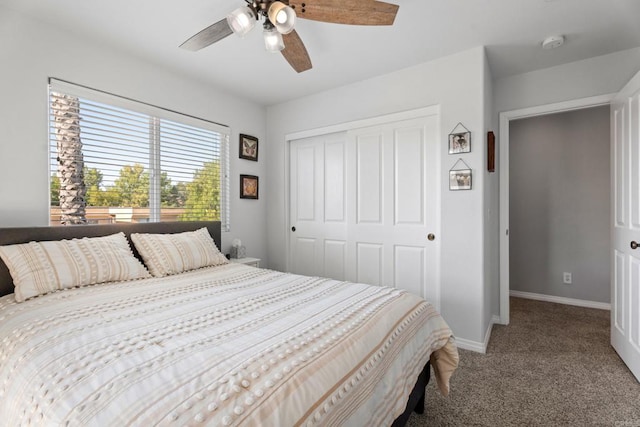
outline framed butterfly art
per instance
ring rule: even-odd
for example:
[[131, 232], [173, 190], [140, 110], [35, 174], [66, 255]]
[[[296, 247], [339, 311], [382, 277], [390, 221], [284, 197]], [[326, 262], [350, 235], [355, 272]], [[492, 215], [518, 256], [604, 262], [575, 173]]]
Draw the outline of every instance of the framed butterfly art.
[[244, 134], [240, 134], [239, 149], [239, 156], [240, 158], [254, 161], [258, 161], [258, 138]]
[[259, 199], [259, 176], [240, 174], [240, 198], [245, 199]]

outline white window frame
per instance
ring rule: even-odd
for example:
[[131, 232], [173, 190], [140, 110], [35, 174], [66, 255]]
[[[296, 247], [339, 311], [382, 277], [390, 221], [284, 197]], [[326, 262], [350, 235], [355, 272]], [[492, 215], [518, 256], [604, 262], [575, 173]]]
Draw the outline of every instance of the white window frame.
[[[155, 123], [152, 123], [159, 133], [159, 118], [216, 132], [221, 135], [220, 144], [220, 166], [221, 170], [220, 183], [220, 219], [223, 231], [230, 232], [230, 158], [229, 154], [230, 130], [228, 126], [146, 103], [92, 88], [55, 78], [49, 78], [49, 93], [56, 92], [126, 109], [151, 116]], [[159, 187], [160, 183], [160, 176], [154, 172], [161, 170], [160, 139], [150, 136], [150, 186], [152, 190], [154, 186]], [[149, 207], [151, 213], [149, 222], [158, 222], [160, 218], [160, 203], [158, 191], [150, 191]], [[55, 172], [50, 170], [48, 176]], [[51, 105], [48, 101], [49, 110]], [[51, 110], [48, 115], [51, 117]]]

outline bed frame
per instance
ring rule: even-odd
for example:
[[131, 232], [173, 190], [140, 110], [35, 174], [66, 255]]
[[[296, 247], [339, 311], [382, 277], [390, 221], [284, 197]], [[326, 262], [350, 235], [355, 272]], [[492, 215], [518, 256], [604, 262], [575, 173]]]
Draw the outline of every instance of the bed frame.
[[[128, 239], [131, 233], [175, 233], [196, 230], [206, 226], [217, 246], [221, 249], [221, 223], [217, 221], [198, 221], [196, 222], [128, 223], [121, 223], [115, 224], [39, 227], [0, 228], [0, 245], [27, 243], [31, 241], [53, 241], [57, 240], [87, 237], [99, 237], [124, 232]], [[405, 426], [412, 412], [424, 414], [425, 390], [430, 378], [430, 363], [428, 362], [421, 373], [409, 397], [405, 411], [393, 422], [392, 427]], [[0, 258], [0, 297], [14, 292], [14, 286], [9, 272], [4, 262]], [[131, 245], [135, 256], [142, 261], [134, 246]]]
[[428, 362], [420, 374], [408, 399], [407, 405], [404, 412], [393, 422], [392, 427], [400, 427], [405, 426], [412, 412], [416, 412], [418, 414], [424, 414], [426, 387], [430, 378], [430, 362]]

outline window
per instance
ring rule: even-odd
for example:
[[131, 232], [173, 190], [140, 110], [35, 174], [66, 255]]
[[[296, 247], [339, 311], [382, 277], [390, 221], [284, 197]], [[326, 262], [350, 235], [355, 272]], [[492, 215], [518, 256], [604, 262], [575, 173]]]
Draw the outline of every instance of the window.
[[228, 157], [229, 129], [224, 126], [65, 82], [50, 79], [49, 91], [50, 201], [50, 225], [59, 225], [92, 223], [221, 220], [224, 231], [229, 229], [229, 161]]

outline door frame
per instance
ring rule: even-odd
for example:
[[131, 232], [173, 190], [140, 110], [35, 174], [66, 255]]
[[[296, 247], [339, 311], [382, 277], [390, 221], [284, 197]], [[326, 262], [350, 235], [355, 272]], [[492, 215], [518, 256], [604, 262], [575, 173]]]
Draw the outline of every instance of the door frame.
[[[441, 141], [441, 125], [440, 104], [426, 107], [357, 120], [290, 133], [285, 135], [285, 160], [284, 180], [286, 190], [284, 196], [285, 227], [284, 234], [286, 257], [286, 271], [291, 272], [291, 255], [289, 235], [291, 226], [290, 217], [290, 180], [291, 176], [290, 165], [290, 152], [292, 142], [301, 139], [334, 133], [342, 132], [400, 121], [438, 115], [437, 128], [438, 141]], [[439, 143], [436, 152], [437, 160], [436, 181], [436, 201], [439, 207], [441, 203], [441, 170], [440, 145]], [[437, 236], [441, 236], [441, 209], [436, 209], [436, 217], [435, 232]], [[438, 244], [435, 276], [438, 283], [440, 279], [440, 246]]]
[[502, 112], [499, 115], [500, 124], [499, 149], [500, 174], [499, 178], [500, 204], [499, 250], [500, 272], [500, 324], [508, 325], [510, 317], [509, 304], [510, 281], [509, 274], [509, 202], [509, 126], [511, 120], [533, 117], [607, 105], [610, 105], [616, 93], [595, 96], [520, 109]]

